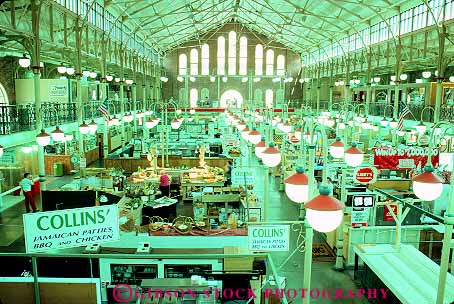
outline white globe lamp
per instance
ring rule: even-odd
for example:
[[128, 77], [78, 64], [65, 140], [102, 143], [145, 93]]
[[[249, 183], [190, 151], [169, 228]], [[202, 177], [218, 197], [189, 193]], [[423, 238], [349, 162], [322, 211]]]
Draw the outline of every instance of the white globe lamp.
[[259, 132], [254, 128], [248, 135], [248, 139], [252, 144], [257, 145], [261, 140], [261, 136], [260, 132]]
[[296, 173], [286, 179], [285, 180], [285, 191], [289, 199], [297, 203], [303, 203], [309, 200], [309, 180], [308, 176], [304, 172], [303, 166], [296, 169]]
[[338, 200], [330, 196], [329, 195], [329, 188], [325, 185], [321, 185], [319, 190], [320, 194], [311, 200], [305, 203], [306, 213], [306, 217], [309, 223], [314, 230], [321, 232], [329, 232], [334, 230], [341, 224], [343, 216], [343, 212], [344, 204]]
[[413, 178], [412, 183], [414, 192], [416, 196], [422, 200], [427, 201], [431, 201], [435, 200], [440, 197], [443, 189], [443, 182], [441, 178], [434, 174], [434, 168], [431, 166], [426, 166], [423, 173]]
[[51, 136], [54, 141], [59, 142], [63, 142], [65, 138], [65, 134], [64, 133], [59, 127], [57, 125], [55, 130], [51, 132]]
[[356, 143], [352, 143], [351, 147], [345, 151], [345, 161], [349, 166], [354, 167], [361, 165], [364, 159], [364, 155], [363, 152], [356, 147]]
[[333, 158], [335, 158], [339, 159], [344, 157], [344, 145], [340, 139], [341, 138], [337, 138], [336, 141], [335, 141], [330, 145], [329, 152]]
[[97, 123], [93, 120], [88, 124], [90, 130], [90, 134], [93, 135], [96, 133], [98, 127]]
[[85, 135], [89, 133], [90, 132], [90, 128], [89, 125], [87, 125], [84, 121], [83, 123], [79, 125], [79, 130], [81, 134]]
[[281, 161], [281, 154], [279, 150], [271, 143], [268, 148], [265, 149], [262, 153], [262, 160], [264, 164], [268, 167], [276, 167]]
[[263, 137], [262, 137], [260, 142], [255, 145], [255, 147], [254, 151], [256, 156], [260, 159], [262, 158], [262, 152], [266, 150], [265, 138]]
[[39, 145], [44, 147], [45, 146], [49, 145], [51, 140], [51, 136], [48, 133], [47, 134], [43, 128], [40, 133], [36, 136], [36, 140], [38, 144]]

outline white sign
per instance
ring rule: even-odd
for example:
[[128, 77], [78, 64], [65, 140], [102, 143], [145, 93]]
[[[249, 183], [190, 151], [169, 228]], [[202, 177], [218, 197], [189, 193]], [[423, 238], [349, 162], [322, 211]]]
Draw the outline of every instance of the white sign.
[[82, 208], [45, 212], [29, 213], [23, 215], [26, 253], [40, 252], [64, 248], [76, 247], [119, 240], [119, 230], [118, 209], [117, 205], [107, 205], [105, 206]]
[[253, 185], [254, 183], [254, 178], [249, 169], [236, 169], [232, 170], [231, 178], [233, 186], [234, 185], [245, 185], [243, 184], [249, 185]]
[[370, 208], [352, 208], [351, 217], [351, 223], [352, 227], [357, 227], [366, 226], [368, 225], [369, 217], [369, 212]]
[[258, 226], [248, 226], [248, 247], [250, 251], [259, 251], [263, 252], [278, 251], [289, 251], [289, 244], [290, 232], [289, 225], [262, 225]]
[[55, 97], [66, 97], [68, 93], [67, 90], [67, 86], [65, 85], [49, 85], [49, 96], [50, 98]]
[[80, 159], [80, 168], [86, 168], [87, 165], [86, 158], [82, 157]]

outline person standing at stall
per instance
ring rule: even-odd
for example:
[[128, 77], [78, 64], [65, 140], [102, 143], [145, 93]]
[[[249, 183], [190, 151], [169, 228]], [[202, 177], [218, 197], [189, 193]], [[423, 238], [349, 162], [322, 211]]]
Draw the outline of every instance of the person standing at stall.
[[161, 170], [160, 174], [159, 187], [163, 198], [164, 196], [169, 197], [170, 197], [170, 191], [171, 179], [169, 175], [167, 174], [166, 174], [165, 170]]
[[225, 175], [226, 179], [224, 185], [226, 187], [232, 185], [232, 181], [231, 179], [233, 168], [233, 162], [230, 160], [229, 160], [225, 168]]
[[32, 175], [29, 173], [25, 173], [23, 178], [19, 184], [22, 190], [25, 197], [24, 201], [25, 203], [26, 212], [29, 213], [30, 211], [30, 205], [33, 212], [37, 212], [39, 211], [36, 206], [32, 191], [33, 181]]

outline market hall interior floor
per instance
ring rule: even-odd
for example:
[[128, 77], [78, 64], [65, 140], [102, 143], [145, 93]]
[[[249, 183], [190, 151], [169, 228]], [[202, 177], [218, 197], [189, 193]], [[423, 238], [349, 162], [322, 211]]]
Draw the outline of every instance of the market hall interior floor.
[[[3, 252], [25, 252], [22, 221], [22, 214], [26, 211], [22, 200], [20, 202], [0, 213], [0, 250]], [[312, 268], [311, 288], [318, 288], [320, 291], [325, 288], [332, 290], [340, 288], [346, 291], [350, 289], [356, 290], [358, 288], [352, 280], [351, 274], [347, 271], [343, 272], [338, 272], [333, 270], [334, 262], [334, 257], [327, 259], [321, 261], [314, 257]], [[273, 261], [278, 269], [280, 269], [280, 275], [286, 278], [287, 283], [286, 288], [293, 288], [300, 289], [303, 285], [303, 273], [304, 253], [297, 252], [288, 262], [283, 265], [282, 264], [295, 249], [298, 235], [296, 231], [291, 231], [291, 246], [289, 252], [276, 253], [272, 253]], [[298, 220], [299, 212], [298, 205], [292, 202], [286, 197], [285, 192], [279, 192], [279, 178], [270, 175], [270, 188], [269, 204], [267, 208], [268, 221], [293, 221]], [[250, 167], [255, 179], [254, 191], [259, 197], [263, 198], [264, 188], [265, 169], [254, 160]], [[56, 189], [63, 185], [72, 181], [72, 176], [67, 176], [59, 178], [48, 177], [46, 183], [46, 189]], [[368, 303], [368, 300], [352, 299], [322, 299], [321, 297], [317, 300], [314, 299], [310, 302], [323, 303]], [[314, 238], [314, 244], [323, 243], [323, 239], [319, 234], [315, 233]], [[292, 303], [302, 303], [302, 299], [295, 299]], [[36, 197], [38, 209], [40, 207], [40, 198]], [[246, 158], [243, 164], [247, 166]]]

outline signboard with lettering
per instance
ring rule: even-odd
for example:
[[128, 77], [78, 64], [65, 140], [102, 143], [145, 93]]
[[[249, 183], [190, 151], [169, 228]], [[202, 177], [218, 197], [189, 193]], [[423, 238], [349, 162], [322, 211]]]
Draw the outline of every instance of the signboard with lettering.
[[233, 169], [232, 172], [231, 176], [231, 180], [233, 185], [242, 185], [247, 184], [245, 185], [250, 185], [254, 184], [254, 178], [252, 174], [248, 168], [247, 170], [241, 169]]
[[367, 207], [365, 208], [370, 208], [374, 206], [374, 202], [373, 197], [372, 195], [354, 195], [352, 201], [352, 207], [360, 208]]
[[351, 217], [351, 223], [352, 227], [361, 227], [366, 226], [368, 225], [369, 217], [369, 212], [370, 208], [352, 208]]
[[49, 85], [49, 96], [50, 98], [55, 97], [66, 97], [68, 94], [68, 89], [67, 85]]
[[[406, 148], [374, 148], [374, 165], [379, 169], [399, 170], [400, 169], [411, 169], [417, 167], [420, 163], [422, 168], [426, 165], [428, 157], [428, 153], [429, 149], [420, 147], [408, 147]], [[439, 148], [433, 148], [432, 153], [432, 164], [437, 167], [439, 160]]]
[[378, 172], [375, 167], [360, 167], [355, 169], [353, 176], [355, 181], [362, 184], [372, 184], [376, 182], [378, 174]]
[[26, 253], [41, 252], [58, 249], [83, 246], [119, 240], [119, 224], [118, 209], [117, 205], [107, 205], [105, 206], [70, 209], [46, 212], [29, 213], [23, 215]]
[[248, 228], [248, 247], [250, 251], [268, 252], [275, 251], [289, 251], [289, 246], [290, 232], [289, 225], [263, 225], [251, 226], [251, 224]]
[[87, 164], [86, 159], [85, 157], [81, 157], [80, 160], [80, 168], [86, 168]]
[[383, 220], [386, 221], [394, 221], [394, 219], [389, 209], [388, 208], [392, 209], [393, 213], [397, 216], [397, 205], [389, 205], [387, 206], [389, 207], [384, 206], [384, 213]]

